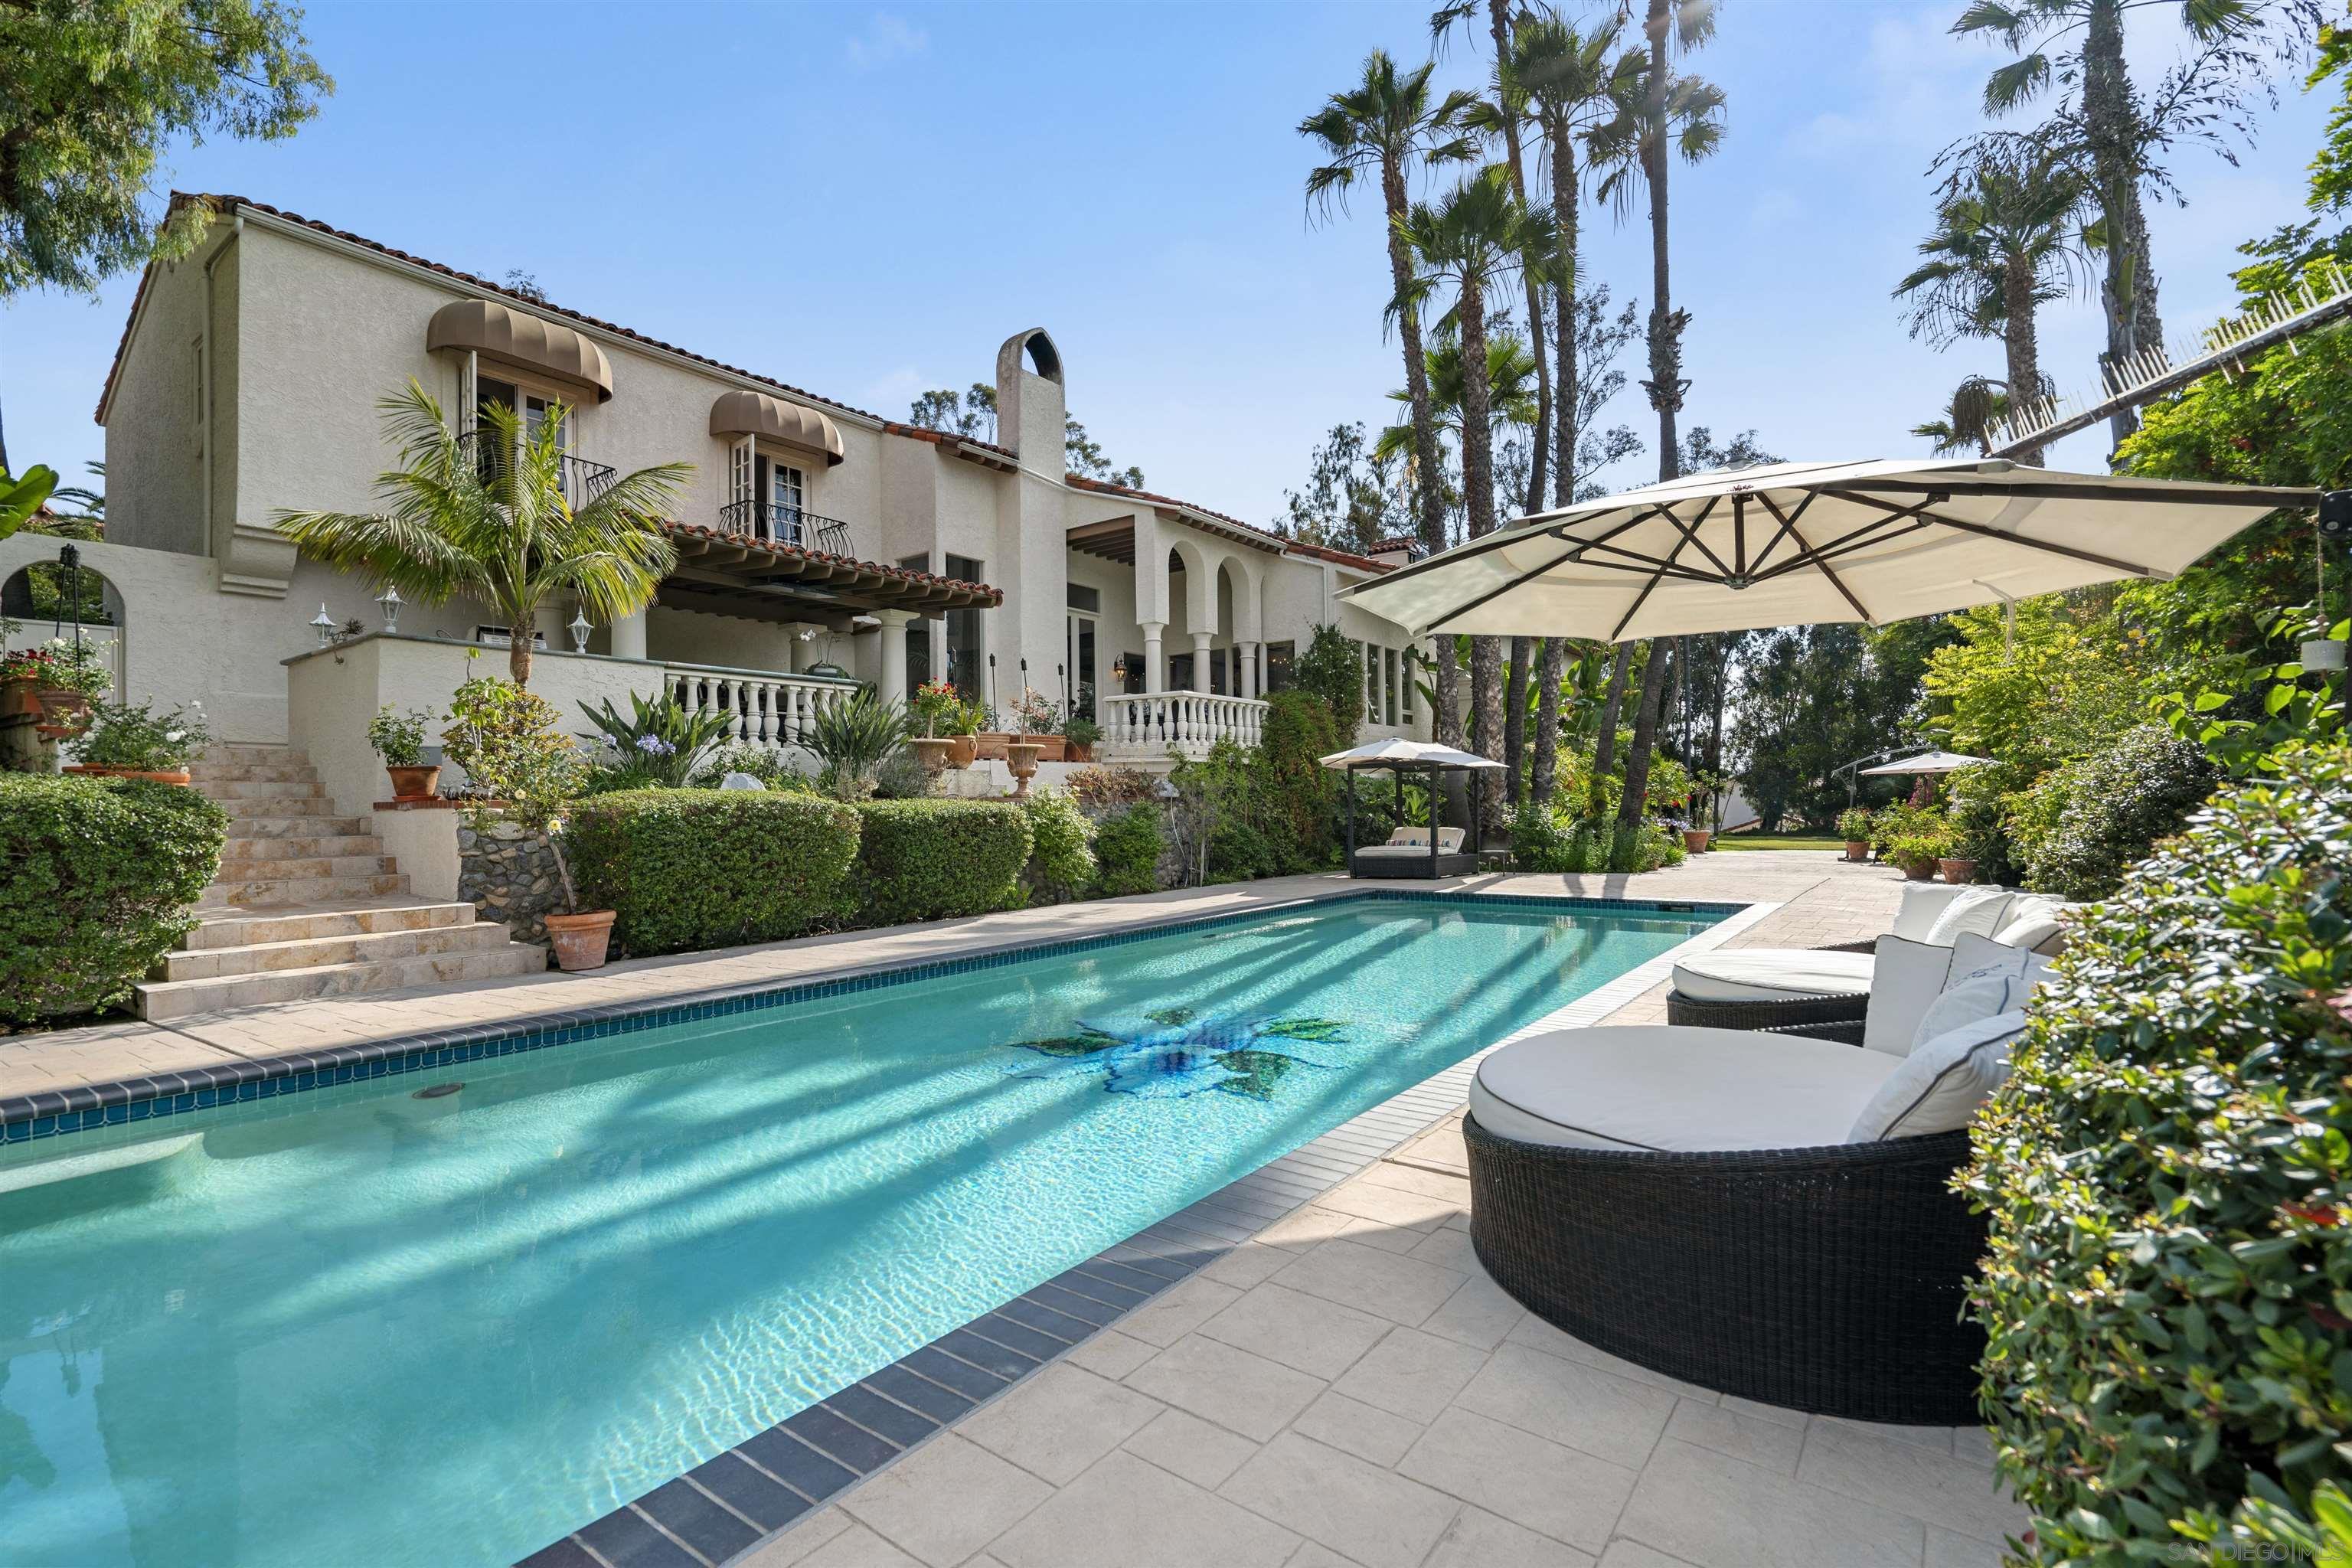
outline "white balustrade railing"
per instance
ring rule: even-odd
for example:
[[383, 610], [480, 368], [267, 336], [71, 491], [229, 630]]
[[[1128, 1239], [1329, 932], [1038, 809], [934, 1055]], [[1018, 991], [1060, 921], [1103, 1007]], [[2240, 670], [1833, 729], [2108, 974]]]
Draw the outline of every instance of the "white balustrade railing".
[[856, 683], [841, 679], [671, 665], [664, 668], [664, 691], [689, 712], [719, 712], [731, 719], [724, 738], [730, 743], [748, 743], [779, 752], [792, 747], [805, 747], [808, 731], [820, 712], [849, 700], [856, 689]]
[[1189, 691], [1105, 697], [1097, 701], [1102, 732], [1097, 749], [1107, 760], [1161, 760], [1172, 752], [1192, 760], [1204, 757], [1217, 742], [1228, 739], [1245, 748], [1259, 743], [1268, 703], [1257, 700]]

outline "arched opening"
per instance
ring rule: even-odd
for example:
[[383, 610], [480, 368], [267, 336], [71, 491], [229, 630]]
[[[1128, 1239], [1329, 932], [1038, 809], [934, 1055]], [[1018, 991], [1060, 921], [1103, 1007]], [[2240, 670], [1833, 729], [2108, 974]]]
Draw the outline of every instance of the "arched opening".
[[1030, 332], [1024, 342], [1024, 354], [1034, 374], [1059, 384], [1063, 382], [1062, 365], [1058, 353], [1049, 335], [1040, 328]]
[[100, 573], [87, 564], [52, 560], [29, 563], [0, 583], [0, 647], [38, 647], [57, 638], [70, 639], [79, 634], [86, 645], [98, 648], [113, 673], [117, 693], [122, 689], [125, 605], [120, 591]]
[[1239, 572], [1231, 561], [1219, 563], [1214, 584], [1213, 622], [1211, 627], [1215, 644], [1210, 655], [1210, 682], [1207, 689], [1218, 694], [1239, 695], [1237, 628], [1239, 599], [1243, 585]]

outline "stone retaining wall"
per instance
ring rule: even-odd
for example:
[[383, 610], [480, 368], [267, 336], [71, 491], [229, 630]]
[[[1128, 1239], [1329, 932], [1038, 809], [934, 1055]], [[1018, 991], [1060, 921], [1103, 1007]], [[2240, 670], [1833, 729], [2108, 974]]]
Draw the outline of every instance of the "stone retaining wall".
[[482, 919], [508, 922], [514, 941], [545, 942], [544, 914], [562, 910], [564, 894], [554, 855], [544, 837], [502, 821], [478, 827], [461, 823], [457, 830], [460, 861], [457, 897], [475, 905]]

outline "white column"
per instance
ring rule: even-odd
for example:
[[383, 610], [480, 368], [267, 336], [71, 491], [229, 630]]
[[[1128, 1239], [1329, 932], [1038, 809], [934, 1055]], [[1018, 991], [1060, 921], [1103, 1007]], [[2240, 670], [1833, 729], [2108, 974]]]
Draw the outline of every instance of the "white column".
[[648, 609], [641, 607], [636, 613], [612, 623], [609, 628], [610, 652], [614, 657], [643, 660], [646, 658]]
[[1162, 637], [1165, 622], [1146, 620], [1139, 623], [1144, 642], [1143, 689], [1146, 694], [1157, 695], [1165, 689], [1165, 678], [1162, 656]]
[[1241, 695], [1255, 700], [1262, 697], [1262, 642], [1252, 641], [1244, 646], [1243, 657], [1244, 678]]
[[1206, 631], [1192, 632], [1193, 656], [1192, 690], [1205, 693], [1211, 690], [1210, 658], [1213, 634]]
[[885, 703], [904, 703], [908, 698], [905, 626], [917, 618], [911, 612], [884, 609], [874, 612], [881, 626], [879, 699]]

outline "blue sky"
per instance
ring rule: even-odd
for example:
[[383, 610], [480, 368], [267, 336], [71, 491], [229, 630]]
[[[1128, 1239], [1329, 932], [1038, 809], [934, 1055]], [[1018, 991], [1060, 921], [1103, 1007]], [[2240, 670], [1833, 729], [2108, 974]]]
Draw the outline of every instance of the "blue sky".
[[[987, 379], [1003, 337], [1042, 323], [1063, 347], [1072, 410], [1118, 464], [1139, 463], [1153, 489], [1261, 522], [1276, 515], [1320, 434], [1339, 419], [1383, 420], [1402, 365], [1380, 322], [1388, 285], [1374, 205], [1325, 226], [1306, 224], [1300, 184], [1313, 159], [1294, 127], [1378, 45], [1412, 60], [1426, 55], [1428, 4], [1241, 5], [313, 5], [307, 29], [341, 90], [293, 141], [178, 149], [168, 173], [180, 188], [236, 192], [491, 278], [523, 268], [560, 303], [892, 417], [922, 388]], [[1676, 302], [1690, 310], [1687, 424], [1756, 429], [1766, 447], [1794, 458], [1923, 453], [1907, 427], [1935, 413], [1960, 374], [1999, 368], [1991, 344], [1937, 354], [1907, 339], [1887, 290], [1909, 266], [1930, 205], [1924, 169], [1938, 147], [1978, 125], [1977, 93], [1998, 52], [1946, 35], [1958, 5], [1724, 0], [1717, 37], [1688, 63], [1727, 91], [1729, 138], [1711, 163], [1675, 173]], [[2237, 168], [2200, 149], [2174, 159], [2189, 206], [2152, 216], [2164, 310], [2174, 331], [2226, 307], [2235, 244], [2295, 216], [2322, 111], [2290, 81]], [[136, 281], [125, 277], [93, 300], [38, 293], [0, 310], [0, 381], [12, 458], [75, 472], [103, 446], [90, 416]], [[1588, 211], [1587, 276], [1646, 302], [1646, 232]], [[2043, 363], [2068, 391], [2090, 385], [2101, 331], [2088, 300], [2048, 312]], [[2177, 51], [2160, 10], [2136, 12], [2135, 58], [2151, 79]], [[2099, 468], [2105, 442], [2093, 432], [2057, 448], [2058, 466]], [[1442, 72], [1467, 85], [1485, 62], [1457, 39]], [[1652, 416], [1633, 392], [1611, 414], [1646, 429]], [[1621, 486], [1654, 476], [1654, 455], [1610, 477]]]

